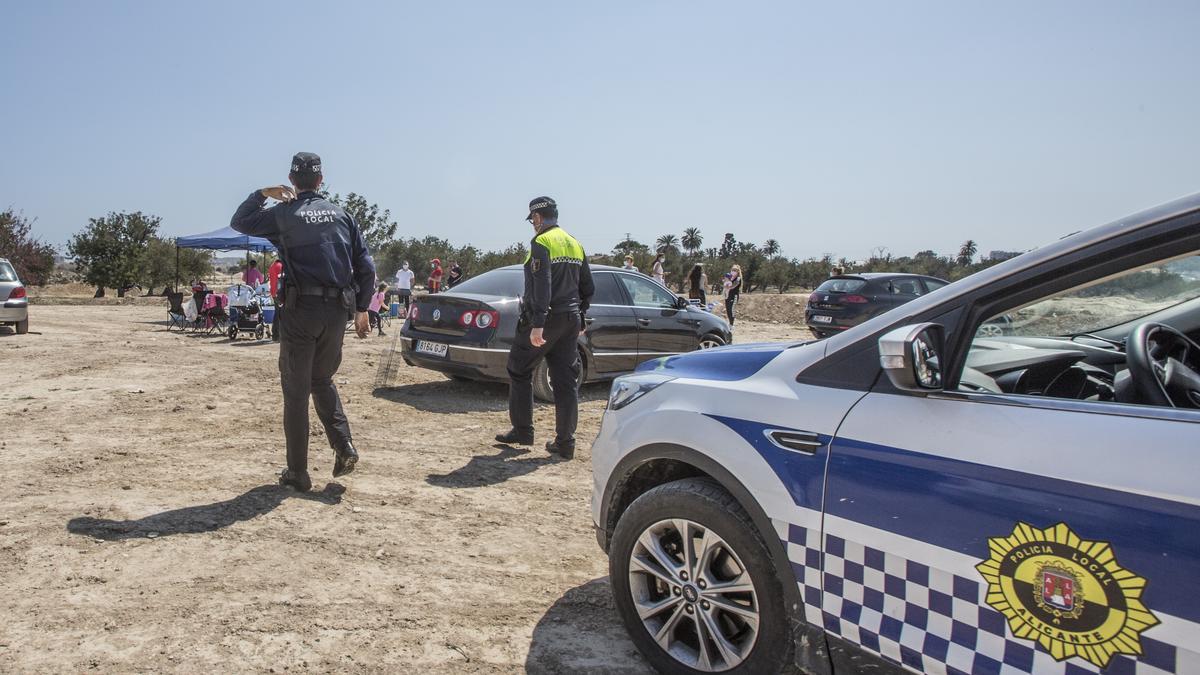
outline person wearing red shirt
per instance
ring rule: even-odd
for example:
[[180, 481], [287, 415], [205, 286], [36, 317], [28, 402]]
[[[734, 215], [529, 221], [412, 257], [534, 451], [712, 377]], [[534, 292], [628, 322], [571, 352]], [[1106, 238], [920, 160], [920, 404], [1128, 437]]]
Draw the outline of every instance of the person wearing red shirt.
[[431, 261], [432, 267], [428, 280], [428, 286], [430, 293], [439, 293], [441, 281], [443, 274], [440, 259], [434, 259]]
[[283, 269], [283, 264], [281, 259], [276, 259], [268, 269], [268, 274], [269, 290], [274, 306], [274, 312], [271, 327], [271, 337], [274, 342], [280, 342], [280, 337], [278, 331], [278, 325], [281, 308], [278, 298], [278, 292], [280, 280]]

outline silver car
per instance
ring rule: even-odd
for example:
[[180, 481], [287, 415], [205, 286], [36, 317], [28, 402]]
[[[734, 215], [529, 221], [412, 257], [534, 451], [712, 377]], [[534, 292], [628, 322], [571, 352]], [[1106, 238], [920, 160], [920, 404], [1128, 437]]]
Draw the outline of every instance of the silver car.
[[0, 258], [0, 297], [3, 301], [3, 305], [0, 309], [0, 326], [9, 325], [14, 326], [17, 334], [27, 333], [29, 325], [27, 297], [25, 287], [19, 279], [14, 268], [7, 259]]

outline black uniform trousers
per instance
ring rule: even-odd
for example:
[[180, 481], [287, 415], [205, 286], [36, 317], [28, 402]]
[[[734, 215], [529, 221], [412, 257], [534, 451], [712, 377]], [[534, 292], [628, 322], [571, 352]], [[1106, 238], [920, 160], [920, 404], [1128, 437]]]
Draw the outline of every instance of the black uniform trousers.
[[578, 415], [578, 382], [581, 366], [577, 345], [577, 338], [581, 329], [580, 313], [576, 312], [549, 314], [543, 329], [543, 336], [546, 342], [542, 347], [534, 347], [530, 342], [530, 324], [523, 320], [519, 323], [513, 345], [510, 351], [507, 368], [511, 382], [510, 387], [509, 415], [512, 427], [522, 433], [533, 434], [533, 402], [532, 377], [540, 359], [544, 357], [548, 365], [556, 412], [556, 442], [573, 444]]
[[340, 366], [345, 330], [350, 311], [342, 299], [299, 295], [293, 291], [288, 295], [286, 309], [280, 316], [281, 339], [279, 363], [284, 403], [283, 423], [286, 440], [288, 468], [295, 472], [307, 471], [309, 434], [309, 394], [332, 448], [340, 449], [351, 443], [349, 424], [332, 378]]

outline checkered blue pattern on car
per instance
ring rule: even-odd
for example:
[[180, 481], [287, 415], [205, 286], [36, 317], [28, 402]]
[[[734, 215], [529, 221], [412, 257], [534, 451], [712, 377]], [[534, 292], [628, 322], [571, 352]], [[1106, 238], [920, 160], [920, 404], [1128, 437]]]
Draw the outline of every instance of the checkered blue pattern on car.
[[[826, 537], [823, 573], [818, 531], [791, 524], [787, 536], [788, 555], [803, 595], [807, 621], [892, 662], [914, 671], [942, 675], [1014, 675], [1024, 673], [1055, 675], [1079, 675], [1102, 672], [1097, 666], [1077, 658], [1059, 662], [1033, 641], [1012, 637], [1004, 616], [985, 604], [986, 584], [982, 579], [964, 577], [832, 535]], [[1177, 648], [1142, 635], [1142, 657], [1115, 656], [1103, 673], [1116, 675], [1158, 675], [1177, 672]]]

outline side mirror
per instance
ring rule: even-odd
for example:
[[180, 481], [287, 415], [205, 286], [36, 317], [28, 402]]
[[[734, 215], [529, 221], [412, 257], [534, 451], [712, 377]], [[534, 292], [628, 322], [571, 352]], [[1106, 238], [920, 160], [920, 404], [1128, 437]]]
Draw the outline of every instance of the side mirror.
[[900, 390], [923, 393], [941, 390], [943, 386], [941, 362], [944, 351], [944, 329], [939, 324], [925, 323], [901, 327], [887, 333], [879, 339], [880, 363], [894, 386]]
[[687, 309], [690, 303], [689, 303], [688, 299], [682, 296], [676, 296], [676, 301], [675, 305], [676, 309], [683, 310]]

